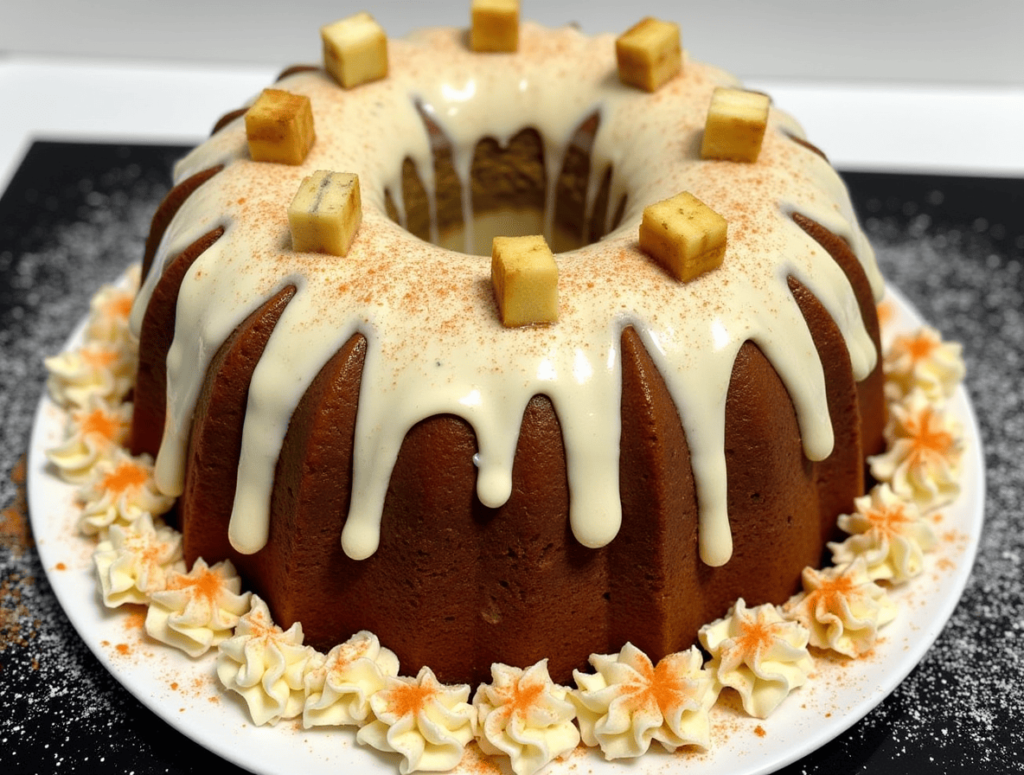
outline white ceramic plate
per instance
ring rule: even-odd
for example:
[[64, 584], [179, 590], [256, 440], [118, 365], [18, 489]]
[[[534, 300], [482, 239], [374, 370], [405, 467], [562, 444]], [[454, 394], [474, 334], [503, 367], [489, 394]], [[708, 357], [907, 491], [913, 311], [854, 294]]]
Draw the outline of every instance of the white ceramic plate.
[[[56, 595], [81, 637], [112, 674], [144, 704], [182, 733], [226, 759], [256, 773], [335, 774], [340, 771], [396, 773], [399, 759], [356, 744], [353, 728], [303, 730], [297, 721], [282, 722], [273, 727], [254, 727], [242, 700], [221, 688], [215, 676], [213, 653], [194, 660], [145, 636], [141, 608], [108, 610], [102, 605], [92, 566], [92, 541], [77, 534], [74, 488], [60, 481], [47, 466], [44, 451], [63, 441], [64, 413], [45, 396], [39, 403], [30, 449], [28, 489], [32, 525], [41, 559]], [[824, 745], [866, 715], [917, 665], [951, 616], [968, 578], [979, 541], [983, 521], [984, 475], [978, 428], [967, 394], [961, 387], [951, 405], [964, 427], [967, 444], [961, 498], [943, 512], [936, 526], [940, 547], [928, 556], [925, 574], [891, 592], [902, 611], [896, 621], [884, 628], [880, 642], [869, 656], [856, 660], [819, 658], [811, 681], [788, 698], [768, 720], [754, 720], [721, 700], [712, 712], [713, 749], [704, 755], [686, 751], [668, 754], [655, 743], [648, 754], [632, 762], [605, 762], [598, 751], [580, 748], [543, 772], [547, 774], [587, 771], [595, 773], [728, 773], [746, 775], [772, 772]], [[889, 293], [894, 314], [885, 334], [921, 326], [921, 318], [900, 295]], [[457, 771], [476, 771], [477, 748], [472, 746]], [[78, 346], [81, 326], [67, 346]], [[500, 763], [504, 772], [510, 772], [506, 760]]]

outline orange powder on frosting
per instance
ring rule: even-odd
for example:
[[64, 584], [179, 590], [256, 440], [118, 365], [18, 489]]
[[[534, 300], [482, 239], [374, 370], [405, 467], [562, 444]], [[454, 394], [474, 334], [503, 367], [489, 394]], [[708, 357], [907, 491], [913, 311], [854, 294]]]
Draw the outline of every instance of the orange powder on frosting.
[[117, 359], [117, 352], [111, 349], [94, 347], [84, 347], [79, 351], [84, 362], [90, 366], [99, 369], [107, 367]]
[[128, 295], [120, 295], [110, 300], [102, 309], [102, 314], [113, 319], [127, 320], [130, 314], [134, 298]]
[[911, 435], [913, 443], [912, 459], [916, 462], [923, 459], [936, 457], [947, 458], [954, 446], [954, 440], [952, 435], [939, 426], [941, 419], [936, 417], [933, 407], [927, 406], [917, 417], [910, 420], [907, 424], [907, 430]]
[[79, 420], [79, 428], [83, 435], [95, 434], [112, 441], [123, 426], [118, 418], [100, 409], [96, 409]]
[[530, 683], [521, 680], [515, 682], [505, 691], [499, 693], [504, 702], [500, 709], [505, 716], [524, 716], [537, 701], [544, 689], [544, 684], [536, 682]]
[[417, 714], [423, 711], [426, 704], [436, 696], [438, 690], [433, 686], [425, 686], [417, 684], [403, 684], [385, 691], [388, 697], [388, 707], [390, 711], [400, 717], [410, 714]]
[[735, 645], [743, 654], [758, 654], [770, 647], [774, 636], [774, 627], [769, 623], [758, 620], [740, 620], [740, 626], [741, 633], [735, 640]]
[[120, 494], [136, 491], [147, 483], [148, 475], [144, 468], [130, 461], [125, 461], [102, 479], [100, 483], [100, 488], [108, 492]]
[[210, 569], [204, 569], [195, 576], [176, 574], [168, 580], [167, 589], [179, 589], [190, 588], [196, 596], [203, 598], [212, 604], [216, 601], [223, 589], [224, 579], [214, 571]]
[[841, 616], [843, 600], [847, 599], [854, 586], [852, 579], [846, 575], [840, 575], [833, 579], [828, 579], [823, 573], [815, 572], [815, 580], [819, 587], [807, 593], [808, 603], [816, 607], [823, 605], [828, 612]]
[[12, 504], [0, 512], [0, 547], [9, 550], [15, 558], [19, 558], [34, 545], [29, 527], [27, 499], [25, 490], [26, 468], [26, 463], [24, 455], [15, 466], [10, 477], [16, 488], [15, 498]]
[[904, 348], [913, 362], [917, 363], [930, 357], [933, 352], [938, 349], [941, 343], [938, 338], [923, 330], [911, 336], [901, 336], [897, 338], [894, 347], [899, 348]]
[[887, 506], [877, 509], [869, 509], [865, 515], [873, 527], [883, 534], [890, 537], [902, 535], [908, 525], [915, 521], [907, 515], [904, 503], [900, 503], [892, 506]]
[[638, 671], [642, 674], [643, 684], [626, 684], [632, 695], [630, 705], [635, 708], [648, 707], [655, 707], [664, 715], [673, 707], [679, 704], [680, 695], [689, 696], [690, 692], [686, 682], [673, 673], [670, 660], [663, 660], [655, 667], [646, 655], [639, 655]]

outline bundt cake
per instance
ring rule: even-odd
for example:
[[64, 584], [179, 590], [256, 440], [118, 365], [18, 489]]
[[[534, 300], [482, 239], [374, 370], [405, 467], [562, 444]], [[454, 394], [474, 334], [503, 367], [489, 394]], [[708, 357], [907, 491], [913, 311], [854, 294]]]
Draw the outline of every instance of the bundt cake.
[[[619, 82], [614, 37], [522, 24], [516, 53], [475, 53], [462, 29], [434, 29], [387, 43], [387, 76], [347, 89], [320, 67], [289, 70], [274, 88], [309, 98], [316, 139], [299, 165], [253, 160], [242, 110], [226, 117], [210, 138], [178, 164], [175, 186], [154, 216], [133, 321], [140, 347], [131, 447], [156, 456], [156, 483], [174, 497], [187, 561], [230, 559], [284, 627], [301, 621], [307, 642], [324, 650], [362, 629], [374, 632], [411, 674], [428, 664], [443, 682], [480, 682], [495, 661], [526, 667], [546, 656], [552, 678], [563, 682], [594, 653], [613, 653], [629, 640], [655, 659], [691, 645], [700, 626], [723, 615], [735, 600], [782, 603], [799, 588], [802, 568], [817, 565], [839, 515], [864, 493], [866, 456], [881, 451], [884, 414], [875, 301], [883, 287], [840, 178], [789, 117], [772, 107], [757, 161], [705, 160], [699, 151], [712, 91], [736, 83], [724, 72], [682, 58], [682, 70], [651, 93]], [[645, 206], [688, 190], [728, 221], [728, 241], [721, 266], [688, 282], [677, 281], [637, 245]], [[492, 235], [543, 233], [558, 255], [558, 322], [505, 328], [498, 314], [489, 272]], [[362, 222], [346, 257], [293, 250], [286, 210], [301, 181], [317, 169], [356, 173], [362, 192]]]

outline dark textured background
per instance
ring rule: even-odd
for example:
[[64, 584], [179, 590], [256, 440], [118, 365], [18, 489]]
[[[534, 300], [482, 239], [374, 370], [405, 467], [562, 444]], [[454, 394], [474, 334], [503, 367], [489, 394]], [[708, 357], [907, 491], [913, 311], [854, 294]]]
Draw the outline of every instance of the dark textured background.
[[[986, 522], [977, 562], [963, 599], [945, 630], [919, 666], [887, 700], [844, 735], [784, 771], [790, 773], [1024, 772], [1024, 583], [1021, 572], [1024, 433], [1024, 180], [861, 174], [846, 177], [885, 274], [947, 338], [963, 341], [968, 370], [967, 383], [982, 429], [987, 470]], [[47, 582], [28, 529], [17, 473], [28, 445], [33, 413], [45, 380], [42, 356], [58, 352], [96, 289], [139, 258], [151, 211], [168, 187], [170, 163], [185, 149], [169, 147], [36, 143], [0, 200], [0, 519], [0, 773], [196, 773], [237, 771], [166, 725], [132, 697], [94, 658], [70, 625]]]

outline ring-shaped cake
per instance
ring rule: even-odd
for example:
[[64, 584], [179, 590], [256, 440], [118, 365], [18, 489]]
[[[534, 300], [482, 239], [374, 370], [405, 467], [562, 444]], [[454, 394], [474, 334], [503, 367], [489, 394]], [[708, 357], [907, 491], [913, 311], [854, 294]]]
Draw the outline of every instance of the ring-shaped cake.
[[[655, 659], [691, 645], [700, 626], [723, 615], [735, 600], [782, 603], [798, 588], [801, 569], [817, 565], [837, 519], [864, 490], [864, 458], [881, 450], [884, 417], [875, 308], [883, 284], [839, 176], [788, 116], [772, 107], [757, 163], [701, 160], [699, 149], [712, 91], [736, 81], [719, 70], [684, 59], [682, 72], [651, 94], [624, 85], [616, 78], [614, 38], [524, 24], [516, 54], [484, 55], [469, 51], [463, 30], [437, 29], [389, 42], [389, 77], [347, 91], [319, 68], [290, 73], [276, 87], [310, 98], [317, 138], [303, 164], [292, 166], [251, 160], [242, 119], [229, 121], [178, 165], [174, 188], [155, 219], [133, 325], [141, 340], [132, 451], [156, 454], [156, 483], [177, 502], [186, 559], [231, 560], [284, 627], [300, 620], [308, 642], [323, 649], [367, 629], [398, 654], [405, 673], [427, 664], [444, 681], [486, 681], [493, 661], [525, 667], [547, 657], [552, 678], [563, 681], [593, 653], [613, 653], [629, 640]], [[490, 283], [489, 238], [513, 222], [521, 233], [543, 232], [557, 252], [559, 303], [557, 324], [504, 328]], [[645, 207], [686, 190], [729, 222], [723, 266], [686, 283], [675, 280], [638, 247], [637, 229]], [[293, 251], [286, 209], [301, 181], [315, 169], [355, 172], [362, 188], [363, 222], [346, 257]]]

